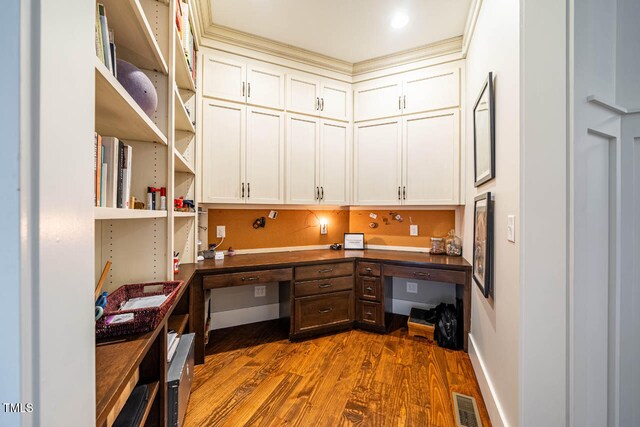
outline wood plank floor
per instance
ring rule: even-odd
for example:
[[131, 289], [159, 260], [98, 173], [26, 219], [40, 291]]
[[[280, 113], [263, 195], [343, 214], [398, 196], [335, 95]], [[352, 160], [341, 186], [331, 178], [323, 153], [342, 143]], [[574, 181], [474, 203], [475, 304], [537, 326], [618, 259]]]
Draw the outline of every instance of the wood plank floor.
[[206, 363], [195, 368], [195, 376], [184, 426], [332, 426], [414, 426], [443, 427], [456, 426], [451, 392], [456, 391], [476, 398], [484, 427], [491, 426], [468, 355], [461, 351], [444, 350], [419, 338], [409, 338], [402, 317], [398, 316], [390, 333], [383, 335], [356, 330], [323, 336], [299, 342], [288, 342], [286, 330], [276, 321], [258, 323], [213, 332], [207, 350]]

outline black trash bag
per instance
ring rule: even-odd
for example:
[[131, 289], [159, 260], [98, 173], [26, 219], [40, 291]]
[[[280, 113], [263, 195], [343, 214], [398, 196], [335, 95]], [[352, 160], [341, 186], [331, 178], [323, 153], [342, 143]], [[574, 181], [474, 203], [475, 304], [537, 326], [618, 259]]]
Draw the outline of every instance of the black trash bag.
[[458, 311], [453, 304], [448, 304], [442, 303], [435, 307], [436, 315], [436, 320], [434, 334], [434, 339], [440, 347], [451, 349], [459, 349], [458, 316]]

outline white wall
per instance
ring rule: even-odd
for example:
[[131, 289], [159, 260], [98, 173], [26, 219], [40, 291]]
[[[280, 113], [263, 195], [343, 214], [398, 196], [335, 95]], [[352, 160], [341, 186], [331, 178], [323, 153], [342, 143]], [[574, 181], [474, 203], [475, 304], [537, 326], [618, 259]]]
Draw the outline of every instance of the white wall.
[[[519, 239], [514, 243], [507, 242], [506, 225], [507, 215], [516, 215], [516, 230], [519, 230], [520, 136], [519, 84], [520, 80], [519, 53], [519, 3], [507, 0], [483, 0], [475, 30], [469, 46], [466, 65], [466, 99], [467, 111], [465, 115], [466, 139], [466, 204], [464, 216], [464, 238], [465, 256], [470, 263], [473, 234], [473, 205], [475, 196], [490, 190], [495, 198], [495, 277], [494, 282], [495, 290], [492, 298], [486, 300], [474, 282], [472, 293], [471, 342], [474, 348], [469, 351], [494, 425], [518, 425], [519, 372], [518, 367], [520, 342], [519, 337], [520, 296], [519, 275]], [[476, 189], [473, 183], [473, 106], [489, 71], [493, 72], [495, 77], [496, 113], [496, 179], [487, 183]]]

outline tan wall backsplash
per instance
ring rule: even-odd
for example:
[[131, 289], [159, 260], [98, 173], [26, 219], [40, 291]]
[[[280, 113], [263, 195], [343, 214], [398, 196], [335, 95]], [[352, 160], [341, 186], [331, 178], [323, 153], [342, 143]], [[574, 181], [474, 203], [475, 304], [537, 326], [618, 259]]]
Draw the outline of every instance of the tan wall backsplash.
[[[231, 247], [235, 249], [253, 249], [279, 247], [290, 247], [316, 245], [326, 245], [338, 242], [342, 243], [344, 232], [364, 232], [366, 244], [396, 246], [425, 247], [430, 245], [430, 236], [443, 237], [455, 226], [455, 212], [451, 210], [403, 210], [396, 213], [402, 216], [402, 222], [393, 218], [392, 210], [351, 210], [347, 208], [337, 208], [333, 210], [310, 210], [306, 209], [292, 210], [279, 210], [276, 220], [267, 218], [271, 209], [208, 209], [208, 238], [210, 243], [218, 242], [216, 235], [216, 227], [223, 224], [226, 228], [226, 238], [221, 248], [225, 250]], [[266, 224], [265, 228], [253, 229], [253, 223], [258, 217], [265, 217]], [[409, 227], [412, 223], [418, 225], [419, 233], [417, 237], [409, 236]], [[326, 221], [328, 225], [328, 235], [320, 235], [320, 220]], [[370, 222], [378, 223], [376, 228], [370, 228]], [[376, 220], [369, 215], [372, 213], [377, 216]]]

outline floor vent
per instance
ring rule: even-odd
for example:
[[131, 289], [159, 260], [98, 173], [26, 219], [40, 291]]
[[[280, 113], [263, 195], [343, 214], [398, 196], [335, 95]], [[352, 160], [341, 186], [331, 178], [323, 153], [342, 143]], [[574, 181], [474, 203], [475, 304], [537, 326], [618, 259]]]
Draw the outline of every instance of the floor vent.
[[454, 392], [453, 395], [455, 408], [457, 427], [483, 427], [478, 415], [478, 409], [475, 398], [470, 396], [457, 393]]

